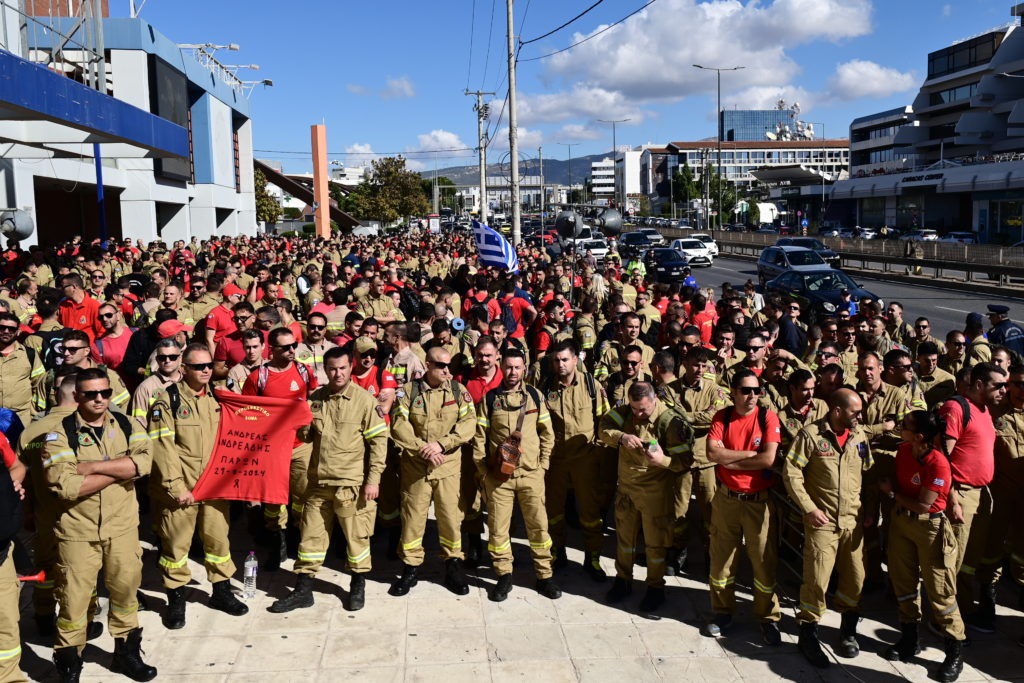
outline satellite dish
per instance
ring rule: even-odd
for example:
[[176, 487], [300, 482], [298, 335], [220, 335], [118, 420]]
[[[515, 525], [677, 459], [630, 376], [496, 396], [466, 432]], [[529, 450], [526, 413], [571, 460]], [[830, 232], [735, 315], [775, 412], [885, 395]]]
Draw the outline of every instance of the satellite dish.
[[0, 233], [14, 241], [20, 241], [32, 235], [35, 226], [30, 213], [24, 210], [14, 210], [0, 213]]
[[765, 134], [766, 138], [773, 141], [778, 139], [778, 136], [774, 133], [768, 130]]

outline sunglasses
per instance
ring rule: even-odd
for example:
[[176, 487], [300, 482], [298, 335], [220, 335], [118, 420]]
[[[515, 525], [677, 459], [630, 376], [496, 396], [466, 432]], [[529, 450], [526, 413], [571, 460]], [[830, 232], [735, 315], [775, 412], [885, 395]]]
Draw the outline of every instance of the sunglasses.
[[799, 306], [791, 306], [790, 305], [789, 310], [794, 311], [799, 311], [801, 310]]
[[929, 329], [931, 325], [924, 324], [915, 325], [916, 330], [917, 329]]
[[180, 354], [157, 354], [156, 358], [158, 362], [162, 362], [175, 361], [180, 358]]
[[631, 367], [634, 367], [640, 365], [642, 361], [630, 361], [626, 360], [628, 361], [624, 361], [625, 364]]
[[738, 387], [739, 391], [744, 395], [760, 395], [762, 391], [760, 387]]
[[103, 390], [93, 390], [80, 392], [80, 395], [87, 400], [92, 401], [99, 398], [110, 399], [113, 393], [113, 388], [108, 388]]
[[818, 352], [818, 355], [822, 358], [826, 359], [839, 357], [838, 354], [830, 352]]
[[62, 352], [62, 353], [67, 354], [73, 354], [79, 351], [90, 348], [87, 346], [78, 346], [72, 347], [68, 346], [64, 346]]
[[1007, 387], [1008, 383], [1008, 382], [1003, 381], [1005, 382], [996, 382], [992, 383], [992, 387], [997, 390], [1003, 389]]
[[101, 314], [98, 316], [102, 319], [111, 319], [115, 317], [117, 313], [107, 313], [105, 314]]
[[895, 364], [890, 367], [895, 370], [906, 371], [912, 369], [912, 364]]
[[237, 323], [243, 323], [247, 322], [253, 318], [253, 316], [248, 316], [240, 317], [236, 316], [232, 319]]
[[185, 363], [186, 367], [198, 372], [213, 370], [214, 362], [208, 362], [206, 363]]
[[966, 346], [966, 342], [958, 341], [954, 341], [952, 342], [948, 342], [948, 345], [953, 346]]
[[19, 330], [19, 326], [7, 325], [0, 326], [0, 331], [8, 333], [13, 333]]
[[748, 346], [747, 348], [748, 352], [753, 353], [762, 350], [766, 348], [765, 346]]
[[105, 276], [101, 275], [96, 275], [92, 276], [93, 281], [94, 280], [100, 280], [105, 279]]
[[446, 370], [450, 369], [451, 363], [449, 362], [440, 362], [430, 361], [430, 364], [435, 367], [442, 370]]
[[326, 325], [317, 325], [307, 324], [307, 329], [310, 330], [324, 330], [326, 329]]
[[857, 333], [854, 331], [846, 331], [841, 334], [844, 336], [855, 337]]
[[294, 343], [287, 344], [273, 345], [273, 347], [282, 351], [294, 351], [297, 347], [299, 343], [293, 342]]

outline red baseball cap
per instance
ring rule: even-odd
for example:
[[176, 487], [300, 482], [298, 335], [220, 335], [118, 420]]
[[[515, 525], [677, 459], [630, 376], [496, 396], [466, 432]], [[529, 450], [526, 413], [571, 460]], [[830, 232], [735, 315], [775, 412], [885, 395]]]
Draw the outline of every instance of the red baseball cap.
[[167, 320], [160, 324], [157, 329], [158, 335], [163, 339], [175, 336], [177, 334], [182, 331], [189, 332], [193, 330], [194, 328], [177, 320], [171, 319], [172, 320]]
[[222, 294], [226, 297], [238, 295], [243, 296], [247, 293], [244, 290], [233, 284], [226, 284], [222, 289]]

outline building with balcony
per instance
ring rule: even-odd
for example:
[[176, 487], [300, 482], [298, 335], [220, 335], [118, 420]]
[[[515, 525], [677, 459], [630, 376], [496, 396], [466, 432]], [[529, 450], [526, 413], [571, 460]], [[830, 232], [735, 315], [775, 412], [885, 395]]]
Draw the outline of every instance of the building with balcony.
[[[756, 180], [752, 172], [758, 168], [800, 165], [825, 173], [837, 175], [847, 170], [849, 163], [849, 144], [847, 139], [831, 140], [805, 140], [775, 141], [767, 140], [744, 142], [723, 142], [721, 148], [721, 169], [724, 178], [740, 187], [749, 188]], [[695, 178], [699, 178], [705, 165], [711, 165], [717, 172], [718, 160], [718, 142], [713, 139], [694, 142], [672, 142], [665, 146], [670, 154], [675, 155], [679, 165], [688, 164], [693, 170]]]
[[614, 197], [615, 183], [615, 162], [610, 158], [605, 158], [591, 163], [591, 171], [590, 175], [592, 192], [595, 199], [610, 200]]
[[905, 126], [917, 126], [918, 122], [913, 117], [913, 109], [909, 106], [904, 106], [857, 118], [850, 124], [850, 177], [858, 177], [916, 167], [916, 157], [913, 152], [904, 146], [896, 147], [896, 136], [898, 131]]

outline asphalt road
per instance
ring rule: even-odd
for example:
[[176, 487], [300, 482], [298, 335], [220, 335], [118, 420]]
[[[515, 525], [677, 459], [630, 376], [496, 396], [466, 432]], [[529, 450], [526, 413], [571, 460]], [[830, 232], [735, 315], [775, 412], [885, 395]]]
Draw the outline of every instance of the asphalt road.
[[[923, 315], [928, 317], [932, 325], [934, 335], [942, 339], [949, 330], [963, 328], [966, 315], [971, 312], [986, 313], [988, 303], [1001, 303], [1009, 306], [1011, 319], [1019, 322], [1024, 320], [1024, 302], [1011, 299], [999, 299], [988, 295], [945, 289], [940, 286], [921, 286], [889, 281], [879, 278], [854, 277], [864, 288], [880, 297], [886, 303], [894, 300], [904, 304], [904, 318], [911, 322], [917, 317]], [[701, 286], [713, 286], [719, 291], [722, 284], [727, 282], [740, 288], [748, 279], [757, 281], [756, 263], [720, 257], [711, 268], [693, 268], [693, 274]]]

